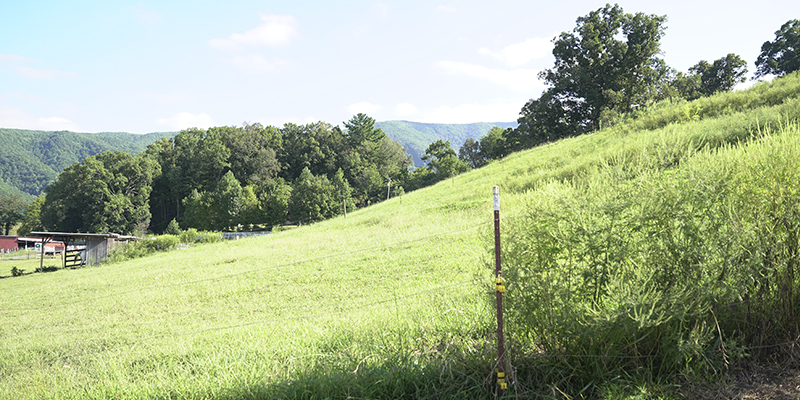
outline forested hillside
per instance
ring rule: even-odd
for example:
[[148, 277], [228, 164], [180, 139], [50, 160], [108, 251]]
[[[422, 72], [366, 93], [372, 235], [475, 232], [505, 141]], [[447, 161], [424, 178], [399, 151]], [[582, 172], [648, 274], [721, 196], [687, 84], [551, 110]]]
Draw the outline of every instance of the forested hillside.
[[470, 138], [477, 140], [486, 135], [492, 127], [515, 128], [518, 124], [514, 122], [501, 122], [491, 123], [485, 122], [465, 124], [446, 124], [424, 123], [405, 121], [385, 121], [376, 123], [376, 127], [382, 129], [388, 137], [404, 146], [409, 154], [413, 157], [414, 165], [419, 166], [423, 165], [422, 157], [428, 145], [438, 140], [449, 141], [454, 149], [460, 148], [465, 141]]
[[134, 155], [142, 151], [150, 144], [163, 137], [172, 137], [178, 132], [152, 133], [142, 135], [116, 132], [112, 133], [108, 132], [91, 134], [65, 131], [40, 131], [0, 128], [0, 194], [16, 192], [14, 187], [29, 198], [40, 195], [43, 191], [56, 177], [65, 168], [90, 156], [109, 150], [120, 150]]

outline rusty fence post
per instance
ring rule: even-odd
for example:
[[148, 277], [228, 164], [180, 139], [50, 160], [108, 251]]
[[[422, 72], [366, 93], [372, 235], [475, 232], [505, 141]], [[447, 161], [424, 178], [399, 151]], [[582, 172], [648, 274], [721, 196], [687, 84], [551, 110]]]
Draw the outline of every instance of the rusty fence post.
[[501, 264], [500, 223], [499, 198], [499, 186], [493, 186], [494, 212], [495, 255], [495, 282], [497, 310], [497, 342], [498, 346], [497, 371], [498, 397], [502, 396], [507, 386], [505, 375], [505, 365], [504, 361], [505, 351], [503, 329], [502, 295], [505, 290], [502, 277]]

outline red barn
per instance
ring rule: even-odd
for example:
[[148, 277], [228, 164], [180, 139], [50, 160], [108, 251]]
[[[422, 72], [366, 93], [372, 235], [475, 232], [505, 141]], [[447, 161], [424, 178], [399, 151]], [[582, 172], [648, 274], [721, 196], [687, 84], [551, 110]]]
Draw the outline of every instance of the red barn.
[[5, 252], [5, 253], [14, 251], [18, 250], [18, 244], [16, 236], [0, 236], [0, 252]]

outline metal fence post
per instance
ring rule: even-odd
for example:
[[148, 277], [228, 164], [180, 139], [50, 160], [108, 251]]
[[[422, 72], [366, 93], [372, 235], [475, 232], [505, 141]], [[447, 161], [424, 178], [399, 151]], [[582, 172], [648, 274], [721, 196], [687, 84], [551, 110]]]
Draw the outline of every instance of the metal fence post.
[[497, 371], [498, 397], [502, 396], [504, 391], [507, 387], [505, 376], [504, 356], [505, 354], [503, 328], [502, 295], [505, 290], [502, 277], [501, 266], [500, 226], [499, 195], [499, 186], [493, 186], [494, 210], [495, 255], [495, 282], [497, 310], [497, 342], [498, 346]]

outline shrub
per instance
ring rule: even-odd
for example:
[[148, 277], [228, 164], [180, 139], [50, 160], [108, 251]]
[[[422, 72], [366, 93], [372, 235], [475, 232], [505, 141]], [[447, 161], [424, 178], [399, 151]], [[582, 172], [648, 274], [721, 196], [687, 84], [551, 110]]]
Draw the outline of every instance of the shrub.
[[25, 270], [21, 269], [19, 269], [15, 266], [16, 267], [12, 267], [11, 272], [12, 276], [15, 277], [23, 275], [23, 274]]

